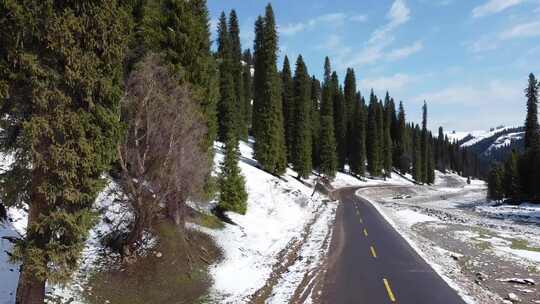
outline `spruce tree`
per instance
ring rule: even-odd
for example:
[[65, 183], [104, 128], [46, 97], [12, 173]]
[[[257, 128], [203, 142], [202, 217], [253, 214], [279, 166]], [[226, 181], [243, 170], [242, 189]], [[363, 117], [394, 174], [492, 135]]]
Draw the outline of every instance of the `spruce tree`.
[[312, 108], [311, 117], [312, 125], [311, 123], [312, 135], [312, 163], [314, 168], [318, 169], [320, 164], [320, 131], [321, 117], [320, 108], [321, 92], [321, 88], [320, 81], [313, 76], [311, 80], [311, 98]]
[[235, 105], [234, 109], [236, 113], [236, 117], [237, 121], [235, 123], [239, 139], [243, 139], [246, 140], [248, 135], [248, 127], [245, 116], [246, 114], [246, 106], [243, 71], [242, 54], [242, 49], [240, 39], [240, 31], [238, 18], [235, 10], [231, 10], [229, 20], [229, 31], [231, 47], [231, 68], [232, 78], [234, 82], [235, 96]]
[[325, 57], [324, 78], [324, 82], [322, 92], [322, 99], [320, 107], [320, 114], [321, 118], [320, 127], [319, 148], [320, 164], [319, 169], [321, 173], [330, 177], [334, 177], [337, 169], [337, 164], [336, 145], [334, 127], [334, 117], [333, 92], [334, 83], [331, 76], [331, 68], [329, 58]]
[[357, 176], [363, 176], [365, 173], [366, 151], [366, 135], [365, 128], [366, 124], [364, 108], [365, 108], [364, 100], [358, 92], [351, 108], [353, 113], [351, 116], [350, 129], [350, 139], [349, 143], [351, 146], [349, 157], [350, 171]]
[[396, 141], [398, 158], [399, 160], [399, 169], [402, 174], [405, 174], [410, 171], [411, 161], [409, 139], [409, 133], [407, 128], [405, 112], [404, 107], [402, 102], [400, 102], [398, 116], [398, 135]]
[[422, 169], [420, 179], [422, 183], [428, 183], [428, 165], [429, 161], [428, 152], [428, 145], [429, 145], [428, 141], [427, 118], [427, 104], [424, 100], [424, 104], [422, 108], [423, 115], [422, 116], [422, 127], [420, 143], [421, 155], [421, 163], [422, 163], [421, 167]]
[[428, 184], [434, 184], [435, 180], [435, 161], [434, 156], [432, 152], [432, 145], [428, 143], [427, 154], [428, 160], [426, 166], [427, 166], [426, 173], [427, 171], [426, 182]]
[[83, 4], [75, 1], [56, 2], [50, 1], [23, 0], [0, 2], [0, 72], [1, 150], [14, 156], [13, 163], [1, 176], [2, 203], [11, 206], [26, 203], [28, 207], [28, 223], [25, 234], [16, 243], [11, 257], [21, 263], [16, 303], [44, 303], [46, 282], [63, 283], [70, 279], [95, 219], [92, 205], [105, 184], [102, 176], [116, 156], [116, 145], [120, 136], [119, 110], [122, 88], [124, 50], [128, 44], [130, 20], [118, 1], [94, 1]]
[[320, 149], [319, 147], [320, 159], [320, 164], [319, 169], [320, 173], [326, 176], [331, 178], [335, 177], [337, 169], [336, 147], [335, 143], [334, 130], [333, 131], [334, 126], [332, 116], [325, 115], [321, 117]]
[[253, 82], [251, 70], [252, 68], [252, 57], [251, 52], [248, 48], [243, 55], [243, 62], [244, 62], [242, 75], [243, 81], [243, 88], [244, 90], [243, 95], [244, 95], [243, 99], [245, 104], [243, 108], [244, 112], [243, 117], [245, 126], [249, 131], [251, 127], [252, 109], [253, 92], [252, 91]]
[[354, 152], [351, 144], [354, 138], [354, 125], [353, 127], [355, 116], [357, 115], [356, 111], [358, 107], [357, 93], [356, 80], [354, 69], [348, 68], [346, 74], [344, 84], [345, 115], [346, 125], [346, 142], [345, 146], [346, 150], [346, 160], [350, 161]]
[[298, 177], [308, 178], [312, 170], [312, 134], [311, 125], [312, 121], [310, 116], [312, 108], [311, 97], [311, 81], [305, 64], [301, 55], [299, 55], [296, 65], [294, 80], [294, 107], [295, 111], [293, 112], [295, 124], [294, 132], [292, 157], [293, 169], [298, 173]]
[[283, 64], [283, 68], [281, 73], [282, 87], [282, 103], [284, 123], [285, 136], [285, 140], [287, 149], [287, 158], [288, 162], [292, 162], [293, 157], [292, 155], [294, 148], [294, 135], [297, 127], [295, 117], [294, 83], [292, 76], [289, 60], [287, 56], [285, 56]]
[[347, 130], [346, 126], [345, 107], [344, 93], [343, 89], [339, 84], [337, 75], [334, 71], [333, 78], [333, 87], [337, 89], [334, 93], [334, 119], [336, 142], [336, 148], [338, 163], [338, 170], [343, 171], [346, 161], [346, 156], [347, 152], [346, 145], [347, 145], [346, 138]]
[[417, 125], [413, 130], [413, 137], [412, 160], [412, 176], [414, 180], [420, 183], [424, 183], [423, 176], [423, 172], [424, 172], [421, 152], [422, 148], [420, 127]]
[[247, 208], [247, 201], [248, 195], [245, 186], [245, 180], [238, 165], [239, 158], [238, 141], [235, 137], [235, 134], [229, 134], [225, 146], [224, 158], [221, 164], [221, 170], [219, 176], [220, 191], [219, 196], [219, 208], [224, 211], [230, 211], [245, 215]]
[[383, 145], [383, 162], [385, 174], [386, 177], [391, 177], [391, 173], [393, 160], [393, 144], [391, 135], [392, 119], [392, 105], [387, 91], [387, 95], [385, 99], [384, 116]]
[[[161, 11], [157, 16], [151, 16], [147, 19], [151, 24], [144, 28], [155, 29], [153, 22], [158, 19], [159, 30], [153, 30], [148, 36], [156, 37], [151, 42], [155, 49], [156, 53], [164, 53], [166, 61], [170, 64], [182, 82], [186, 82], [190, 84], [195, 98], [200, 102], [208, 128], [208, 133], [206, 145], [210, 154], [212, 155], [213, 143], [217, 135], [217, 120], [216, 109], [219, 92], [218, 77], [215, 72], [216, 65], [210, 50], [211, 42], [208, 12], [206, 0], [193, 0], [189, 1], [177, 0], [163, 0], [159, 6]], [[208, 158], [212, 160], [213, 156]]]
[[[262, 31], [262, 41], [258, 41], [261, 37], [255, 39], [255, 56], [257, 63], [256, 68], [262, 69], [261, 73], [255, 83], [255, 87], [258, 109], [254, 113], [253, 119], [258, 122], [255, 134], [254, 157], [257, 160], [264, 170], [276, 175], [280, 175], [284, 173], [287, 165], [282, 106], [279, 75], [278, 76], [277, 65], [278, 38], [274, 14], [272, 7], [269, 3], [266, 8]], [[258, 42], [263, 42], [259, 46]]]
[[528, 86], [525, 91], [527, 99], [527, 115], [525, 123], [525, 149], [532, 149], [537, 147], [540, 143], [540, 129], [538, 119], [538, 84], [534, 74], [531, 73], [529, 76]]
[[262, 91], [264, 87], [265, 64], [263, 40], [264, 36], [264, 18], [259, 15], [255, 23], [255, 36], [253, 49], [254, 51], [254, 64], [253, 87], [253, 95], [252, 118], [252, 134], [254, 138], [257, 138], [261, 132], [260, 127], [261, 121], [257, 119], [263, 116], [263, 102], [264, 92]]
[[504, 197], [503, 180], [502, 182], [503, 176], [503, 171], [501, 167], [500, 166], [496, 166], [496, 167], [492, 169], [489, 175], [488, 180], [488, 198], [492, 200], [502, 200]]
[[504, 191], [505, 197], [510, 199], [515, 202], [517, 202], [521, 193], [519, 180], [518, 161], [518, 155], [516, 151], [512, 149], [512, 152], [506, 161], [504, 165], [504, 174], [503, 179]]
[[227, 137], [234, 133], [239, 135], [238, 128], [239, 114], [237, 104], [237, 97], [234, 79], [235, 74], [233, 60], [231, 38], [227, 26], [227, 21], [225, 13], [222, 11], [218, 27], [218, 56], [220, 63], [220, 67], [219, 71], [220, 77], [220, 98], [218, 104], [218, 123], [219, 127], [218, 132], [218, 137], [220, 141], [225, 142], [227, 141]]
[[368, 110], [368, 118], [366, 135], [367, 155], [367, 168], [369, 172], [372, 176], [381, 176], [381, 158], [380, 160], [381, 152], [381, 138], [379, 134], [378, 119], [379, 106], [376, 95], [371, 90], [370, 98], [370, 102]]

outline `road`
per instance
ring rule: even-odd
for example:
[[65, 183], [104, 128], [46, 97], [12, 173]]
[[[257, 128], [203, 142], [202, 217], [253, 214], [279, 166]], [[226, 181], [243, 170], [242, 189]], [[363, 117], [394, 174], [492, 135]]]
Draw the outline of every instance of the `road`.
[[407, 242], [382, 216], [369, 202], [355, 195], [356, 188], [342, 189], [338, 194], [341, 202], [336, 215], [336, 224], [329, 254], [329, 262], [322, 302], [332, 304], [351, 304], [355, 303], [378, 304], [390, 303], [411, 304], [460, 304], [465, 303], [461, 298], [416, 252]]

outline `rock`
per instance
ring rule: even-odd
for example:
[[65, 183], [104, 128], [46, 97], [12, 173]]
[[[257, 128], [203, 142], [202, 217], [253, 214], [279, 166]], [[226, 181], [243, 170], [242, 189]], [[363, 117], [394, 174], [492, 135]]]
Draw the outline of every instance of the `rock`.
[[503, 302], [501, 303], [506, 304], [513, 304], [511, 301], [507, 300], [503, 300]]
[[161, 252], [157, 252], [155, 255], [157, 258], [161, 258], [163, 255]]
[[506, 298], [506, 299], [512, 301], [510, 302], [515, 303], [520, 302], [520, 301], [519, 297], [515, 294], [513, 293], [509, 293], [507, 297]]

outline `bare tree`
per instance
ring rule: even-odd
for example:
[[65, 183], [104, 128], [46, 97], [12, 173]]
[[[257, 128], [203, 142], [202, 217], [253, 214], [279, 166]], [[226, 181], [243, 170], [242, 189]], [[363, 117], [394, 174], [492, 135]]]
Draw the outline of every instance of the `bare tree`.
[[186, 211], [186, 201], [191, 198], [197, 198], [202, 191], [205, 178], [209, 171], [208, 160], [202, 144], [205, 138], [207, 130], [198, 105], [191, 95], [187, 84], [180, 85], [178, 80], [174, 78], [168, 68], [161, 66], [158, 55], [150, 55], [142, 61], [129, 78], [126, 85], [126, 92], [122, 107], [122, 116], [126, 124], [125, 136], [117, 151], [121, 169], [121, 187], [134, 212], [135, 218], [124, 249], [133, 250], [142, 238], [144, 232], [151, 224], [153, 219], [162, 211], [171, 222], [183, 229]]

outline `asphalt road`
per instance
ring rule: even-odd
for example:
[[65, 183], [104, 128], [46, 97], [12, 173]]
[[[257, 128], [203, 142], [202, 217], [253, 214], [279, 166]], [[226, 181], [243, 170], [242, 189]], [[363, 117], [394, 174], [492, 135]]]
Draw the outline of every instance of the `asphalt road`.
[[337, 212], [334, 232], [329, 255], [329, 263], [322, 300], [323, 303], [340, 304], [379, 304], [390, 303], [413, 304], [460, 304], [465, 303], [461, 298], [415, 251], [401, 236], [378, 212], [369, 202], [355, 195], [356, 189], [343, 189], [339, 194], [341, 202]]

